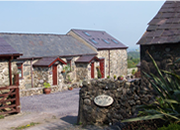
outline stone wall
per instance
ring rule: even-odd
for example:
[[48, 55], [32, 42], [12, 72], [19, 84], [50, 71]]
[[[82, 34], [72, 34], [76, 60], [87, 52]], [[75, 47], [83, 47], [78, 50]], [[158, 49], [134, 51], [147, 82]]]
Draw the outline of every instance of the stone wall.
[[0, 77], [1, 81], [0, 84], [1, 87], [8, 86], [9, 84], [9, 75], [8, 62], [0, 62]]
[[[78, 121], [78, 123], [82, 123], [83, 125], [92, 124], [106, 124], [113, 123], [120, 120], [129, 118], [130, 117], [137, 114], [137, 112], [135, 108], [139, 105], [148, 103], [152, 103], [154, 99], [151, 92], [152, 92], [151, 89], [145, 87], [141, 87], [141, 81], [139, 80], [135, 80], [132, 82], [121, 81], [110, 79], [102, 79], [98, 80], [89, 80], [83, 81], [83, 86], [80, 90], [79, 106]], [[112, 96], [113, 100], [114, 100], [112, 104], [109, 106], [104, 107], [96, 105], [94, 101], [95, 97], [96, 97], [103, 94], [104, 95]]]
[[[58, 81], [58, 85], [53, 85], [52, 66], [48, 68], [49, 67], [33, 67], [32, 70], [32, 75], [31, 72], [31, 60], [27, 60], [21, 61], [14, 60], [11, 62], [12, 78], [13, 81], [13, 74], [18, 72], [16, 63], [18, 62], [22, 63], [23, 67], [23, 78], [21, 79], [19, 79], [19, 86], [20, 90], [25, 90], [25, 91], [32, 88], [32, 86], [35, 88], [43, 88], [43, 83], [46, 82], [51, 83], [49, 84], [53, 87], [58, 87], [61, 89], [63, 88], [64, 78], [61, 72], [63, 68], [61, 64], [58, 65], [57, 68]], [[8, 65], [8, 61], [0, 61], [0, 68], [1, 68], [0, 72], [0, 76], [1, 80], [0, 87], [8, 86], [9, 84], [9, 74]], [[69, 73], [68, 74], [74, 83], [75, 81], [76, 83], [76, 66], [74, 62], [78, 57], [74, 57], [72, 61], [72, 69], [73, 71]], [[39, 60], [32, 60], [32, 65], [36, 62]], [[65, 57], [63, 60], [66, 61]], [[33, 82], [33, 86], [32, 84]], [[66, 86], [65, 84], [64, 86]]]
[[118, 78], [118, 76], [123, 75], [127, 75], [127, 53], [126, 49], [118, 49], [116, 50], [110, 50], [110, 77], [113, 77], [115, 74]]
[[[0, 61], [0, 78], [1, 82], [0, 83], [0, 87], [10, 86], [9, 85], [9, 70], [8, 61]], [[11, 65], [12, 79], [13, 81], [14, 74], [17, 73], [17, 68], [16, 64], [12, 62]]]
[[[46, 82], [50, 83], [49, 82], [49, 70], [51, 70], [47, 67], [35, 67], [33, 68], [34, 82], [34, 86], [32, 86], [36, 88], [37, 87], [43, 87], [43, 83]], [[52, 84], [52, 80], [51, 83], [49, 84]]]
[[[103, 58], [101, 57], [105, 58], [105, 77], [108, 77], [106, 76], [110, 75], [110, 77], [113, 77], [115, 74], [118, 78], [118, 76], [123, 75], [127, 75], [127, 50], [125, 49], [116, 49], [112, 50], [99, 50], [98, 53], [98, 58]], [[109, 59], [110, 61], [110, 70], [109, 69]], [[109, 52], [110, 54], [110, 60], [109, 58]], [[109, 74], [109, 70], [110, 72], [110, 74]]]
[[[43, 94], [43, 88], [42, 87], [38, 87], [36, 88], [32, 88], [20, 90], [20, 97], [29, 96], [38, 95]], [[68, 90], [68, 84], [63, 84], [61, 88], [61, 86], [51, 86], [51, 93], [54, 93]], [[74, 88], [79, 87], [79, 83], [73, 83], [71, 86]]]
[[[57, 75], [58, 81], [58, 86], [61, 86], [62, 87], [63, 82], [64, 84], [64, 79], [62, 73], [61, 73], [63, 69], [62, 65], [60, 64], [59, 63], [57, 67], [57, 71], [58, 77]], [[53, 75], [48, 75], [51, 76], [51, 80], [48, 81], [50, 82], [51, 81], [52, 82], [53, 81], [52, 76]], [[52, 68], [51, 66], [51, 70], [52, 72]], [[49, 78], [50, 80], [50, 77]], [[52, 84], [52, 83], [51, 82], [51, 84]]]
[[[27, 60], [23, 62], [23, 78], [21, 79], [19, 79], [20, 84], [19, 86], [21, 90], [25, 89], [29, 89], [33, 87], [32, 86], [36, 88], [37, 87], [43, 87], [43, 83], [46, 82], [50, 83], [51, 86], [53, 86], [53, 76], [51, 75], [53, 75], [52, 70], [52, 66], [50, 67], [32, 67], [32, 76], [31, 73], [31, 61], [29, 60]], [[62, 65], [60, 64], [58, 64], [57, 69], [57, 75], [58, 81], [57, 79], [58, 84], [54, 86], [58, 86], [57, 85], [62, 87], [62, 82], [63, 84], [64, 79], [61, 73], [62, 69]], [[32, 66], [36, 61], [37, 63], [37, 60], [33, 60], [32, 62]], [[33, 86], [32, 84], [33, 82]]]
[[[173, 62], [180, 58], [180, 54], [179, 47], [180, 49], [180, 44], [164, 44], [162, 45], [150, 45], [142, 46], [142, 44], [140, 48], [141, 54], [141, 72], [151, 73], [155, 74], [156, 76], [157, 72], [152, 62], [152, 61], [146, 52], [146, 51], [150, 51], [149, 52], [155, 60], [159, 68], [163, 70], [169, 70], [171, 68], [172, 70], [175, 69], [178, 74], [180, 74], [180, 71], [178, 63], [174, 69], [173, 67], [172, 69]], [[142, 85], [145, 86], [149, 84], [148, 81], [145, 76], [141, 73], [142, 79]]]
[[92, 70], [90, 69], [89, 71], [88, 66], [88, 64], [78, 63], [76, 63], [76, 79], [77, 81], [87, 79], [89, 79], [88, 73], [90, 72], [87, 72]]
[[[31, 84], [32, 77], [34, 80], [34, 78], [31, 74], [31, 60], [24, 60], [26, 61], [22, 61], [23, 65], [23, 78], [21, 79], [19, 79], [19, 88], [21, 89], [25, 89], [32, 88], [32, 82]], [[32, 60], [32, 64], [36, 62], [38, 60]], [[18, 61], [14, 61], [15, 63]], [[32, 72], [33, 74], [33, 69]]]

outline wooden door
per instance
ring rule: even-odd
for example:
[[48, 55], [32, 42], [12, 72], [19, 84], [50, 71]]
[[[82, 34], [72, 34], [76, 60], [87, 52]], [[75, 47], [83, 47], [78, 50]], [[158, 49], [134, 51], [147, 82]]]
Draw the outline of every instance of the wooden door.
[[103, 79], [105, 77], [105, 73], [103, 72], [105, 72], [104, 63], [104, 59], [101, 59], [100, 62], [100, 71]]
[[91, 78], [94, 78], [94, 62], [92, 62], [91, 65]]
[[53, 71], [52, 69], [53, 73], [53, 85], [57, 85], [57, 65], [53, 65], [53, 69], [52, 67]]

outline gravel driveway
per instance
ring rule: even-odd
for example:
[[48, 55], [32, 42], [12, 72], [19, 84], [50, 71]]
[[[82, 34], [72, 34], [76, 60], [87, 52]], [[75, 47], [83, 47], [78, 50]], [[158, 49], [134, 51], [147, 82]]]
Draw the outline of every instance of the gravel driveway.
[[76, 88], [71, 91], [66, 91], [54, 93], [46, 95], [47, 94], [38, 95], [23, 97], [20, 98], [21, 106], [21, 111], [24, 112], [37, 112], [52, 113], [57, 114], [55, 115], [60, 116], [67, 115], [72, 113], [76, 113], [78, 114], [79, 96], [79, 88]]
[[75, 130], [74, 124], [77, 123], [78, 108], [79, 102], [79, 88], [75, 88], [71, 91], [65, 91], [56, 93], [52, 93], [47, 95], [43, 94], [42, 95], [38, 95], [23, 97], [20, 98], [21, 108], [21, 113], [5, 117], [5, 119], [0, 119], [0, 130], [12, 130], [12, 127], [16, 128], [17, 127], [26, 125], [32, 122], [36, 122], [40, 123], [39, 125], [32, 127], [26, 130], [62, 130], [67, 128], [70, 130], [69, 128], [71, 128]]

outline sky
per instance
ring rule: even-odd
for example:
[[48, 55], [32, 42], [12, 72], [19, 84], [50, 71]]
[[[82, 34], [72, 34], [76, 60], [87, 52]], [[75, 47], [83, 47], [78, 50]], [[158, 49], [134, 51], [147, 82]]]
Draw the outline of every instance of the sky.
[[111, 35], [116, 38], [121, 42], [129, 47], [129, 49], [136, 49], [139, 47], [136, 44], [146, 30], [148, 26], [148, 22], [155, 16], [165, 1], [166, 0], [162, 1], [15, 1], [0, 1], [0, 14], [1, 18], [0, 23], [0, 32], [17, 33], [32, 33], [65, 34], [72, 29], [79, 29], [98, 30], [105, 31]]

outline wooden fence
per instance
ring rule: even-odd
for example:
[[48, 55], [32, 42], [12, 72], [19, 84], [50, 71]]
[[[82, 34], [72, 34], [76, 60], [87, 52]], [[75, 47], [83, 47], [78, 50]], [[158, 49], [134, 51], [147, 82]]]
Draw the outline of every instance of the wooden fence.
[[0, 115], [4, 115], [12, 113], [19, 113], [20, 111], [20, 103], [19, 88], [19, 80], [18, 75], [15, 76], [14, 85], [5, 87], [0, 87]]

